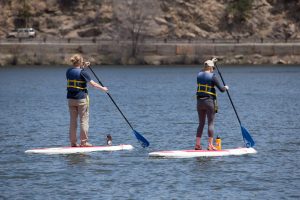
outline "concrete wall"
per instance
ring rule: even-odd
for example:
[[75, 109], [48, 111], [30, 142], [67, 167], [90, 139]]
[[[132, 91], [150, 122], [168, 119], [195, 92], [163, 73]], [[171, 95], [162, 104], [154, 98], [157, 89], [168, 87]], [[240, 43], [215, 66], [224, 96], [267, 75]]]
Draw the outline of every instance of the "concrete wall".
[[0, 43], [0, 65], [17, 64], [67, 64], [70, 56], [75, 53], [80, 53], [93, 62], [99, 64], [153, 64], [157, 65], [162, 64], [194, 64], [201, 63], [205, 60], [213, 56], [219, 57], [224, 63], [233, 64], [262, 64], [266, 63], [271, 64], [281, 63], [292, 64], [300, 64], [300, 43], [238, 43], [234, 44], [200, 43], [155, 43], [139, 44], [138, 51], [136, 58], [131, 58], [131, 43], [114, 42], [106, 43], [96, 42], [98, 43], [49, 43], [37, 42], [35, 43]]

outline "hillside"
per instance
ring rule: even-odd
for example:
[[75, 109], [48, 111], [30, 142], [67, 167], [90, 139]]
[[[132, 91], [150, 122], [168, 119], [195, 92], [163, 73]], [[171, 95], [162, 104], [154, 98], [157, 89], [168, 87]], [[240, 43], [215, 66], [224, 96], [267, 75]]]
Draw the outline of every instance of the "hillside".
[[28, 26], [36, 29], [39, 37], [47, 37], [88, 38], [95, 37], [103, 39], [127, 39], [133, 36], [132, 31], [137, 31], [141, 33], [146, 37], [153, 38], [192, 39], [215, 38], [270, 38], [275, 39], [300, 38], [300, 0], [242, 0], [238, 1], [222, 0], [155, 0], [151, 1], [143, 0], [49, 0], [42, 1], [36, 0], [0, 0], [0, 37], [5, 37], [8, 32], [18, 27]]

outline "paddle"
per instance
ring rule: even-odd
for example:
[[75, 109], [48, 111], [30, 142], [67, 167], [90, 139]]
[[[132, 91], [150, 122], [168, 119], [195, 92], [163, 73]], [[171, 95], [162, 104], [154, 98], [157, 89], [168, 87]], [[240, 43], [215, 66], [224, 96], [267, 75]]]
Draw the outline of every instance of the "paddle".
[[[128, 120], [120, 109], [119, 107], [114, 100], [111, 95], [107, 92], [106, 93], [109, 97], [118, 110], [125, 120], [132, 130], [136, 138], [140, 143], [143, 148], [148, 147], [150, 144], [142, 135], [135, 130], [134, 130], [132, 126], [129, 122]], [[96, 78], [99, 83], [103, 88], [104, 86], [97, 76], [93, 70], [90, 65], [88, 66], [91, 71]]]
[[[235, 113], [241, 128], [241, 130], [244, 142], [246, 147], [252, 147], [256, 144], [255, 143], [250, 134], [247, 130], [245, 130], [247, 129], [242, 126], [241, 121], [238, 115], [232, 100], [228, 90], [226, 90], [228, 96]], [[213, 58], [215, 59], [211, 59], [214, 61], [216, 69], [217, 69], [218, 73], [219, 74], [224, 85], [226, 85], [224, 80], [218, 67], [216, 61], [217, 63], [217, 59]]]

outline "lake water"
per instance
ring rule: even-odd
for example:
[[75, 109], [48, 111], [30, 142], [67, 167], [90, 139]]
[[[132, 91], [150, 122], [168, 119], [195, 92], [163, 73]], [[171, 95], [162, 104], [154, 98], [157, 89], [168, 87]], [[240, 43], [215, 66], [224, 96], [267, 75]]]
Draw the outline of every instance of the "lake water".
[[[219, 66], [224, 78], [230, 89], [230, 93], [244, 127], [248, 130], [256, 142], [257, 154], [253, 155], [193, 159], [153, 159], [148, 157], [148, 152], [160, 150], [190, 149], [194, 147], [197, 123], [196, 100], [195, 96], [197, 67], [116, 67], [95, 67], [94, 70], [104, 84], [110, 89], [110, 93], [135, 129], [150, 141], [150, 147], [146, 149], [141, 148], [131, 130], [105, 93], [90, 88], [90, 142], [95, 145], [105, 145], [105, 138], [108, 133], [112, 135], [114, 144], [131, 144], [136, 147], [133, 151], [104, 152], [70, 155], [28, 155], [23, 152], [30, 148], [64, 146], [69, 145], [68, 134], [69, 115], [66, 98], [65, 79], [66, 67], [9, 67], [0, 68], [0, 153], [0, 199], [154, 199], [300, 199], [299, 149], [300, 143], [300, 66]], [[216, 117], [215, 134], [221, 136], [224, 148], [232, 148], [243, 146], [243, 142], [240, 127], [226, 94], [219, 93], [219, 112]], [[202, 145], [206, 146], [207, 132], [204, 132]]]

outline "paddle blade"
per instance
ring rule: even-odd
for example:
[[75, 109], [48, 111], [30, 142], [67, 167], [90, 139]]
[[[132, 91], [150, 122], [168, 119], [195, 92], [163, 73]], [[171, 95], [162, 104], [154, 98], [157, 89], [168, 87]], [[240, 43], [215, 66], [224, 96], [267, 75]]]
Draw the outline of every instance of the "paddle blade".
[[241, 127], [242, 135], [246, 146], [247, 148], [252, 147], [256, 144], [255, 143], [250, 134], [242, 125]]
[[138, 131], [133, 130], [133, 132], [135, 135], [135, 136], [140, 143], [143, 148], [148, 147], [150, 144], [142, 135], [137, 132]]

